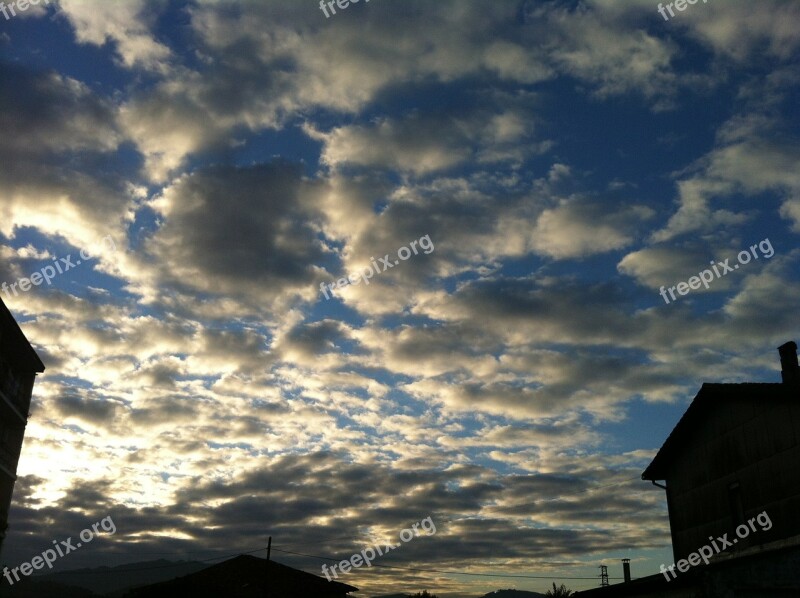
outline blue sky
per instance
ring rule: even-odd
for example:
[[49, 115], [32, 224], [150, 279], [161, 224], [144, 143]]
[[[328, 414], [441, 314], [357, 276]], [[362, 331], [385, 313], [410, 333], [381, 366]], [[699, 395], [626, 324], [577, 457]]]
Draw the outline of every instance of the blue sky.
[[[552, 578], [574, 589], [590, 588], [602, 562], [618, 577], [621, 558], [631, 558], [634, 576], [650, 575], [672, 560], [664, 494], [638, 478], [704, 381], [779, 381], [777, 345], [800, 338], [796, 315], [800, 224], [797, 3], [785, 0], [699, 2], [665, 22], [651, 0], [518, 1], [372, 0], [325, 17], [315, 1], [216, 2], [62, 0], [0, 19], [0, 275], [3, 297], [48, 368], [37, 380], [3, 562], [13, 566], [110, 514], [118, 533], [57, 563], [63, 568], [145, 560], [155, 553], [174, 558], [252, 551], [271, 534], [278, 549], [344, 558], [431, 515], [438, 531], [384, 557], [387, 565], [548, 579], [476, 577], [375, 568], [352, 572], [343, 580], [369, 593], [426, 589], [454, 598], [506, 587], [544, 591]], [[23, 293], [9, 286], [110, 236], [116, 246]], [[666, 303], [660, 293], [727, 259], [740, 267]], [[359, 272], [385, 256], [399, 264], [324, 297], [319, 286]], [[322, 561], [277, 552], [284, 563], [317, 572]], [[397, 251], [426, 236], [432, 249], [399, 261]]]

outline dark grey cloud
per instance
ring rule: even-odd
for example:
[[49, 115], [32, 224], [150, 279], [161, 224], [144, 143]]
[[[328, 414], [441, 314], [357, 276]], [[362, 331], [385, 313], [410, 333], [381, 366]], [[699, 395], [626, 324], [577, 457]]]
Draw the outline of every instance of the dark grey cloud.
[[156, 205], [165, 222], [147, 243], [147, 252], [161, 264], [164, 278], [177, 287], [233, 295], [250, 293], [266, 300], [312, 287], [316, 273], [315, 266], [326, 258], [324, 248], [312, 224], [315, 216], [314, 195], [318, 190], [315, 185], [305, 180], [299, 166], [279, 162], [248, 167], [221, 166], [204, 169], [183, 177], [167, 190]]
[[73, 417], [100, 425], [110, 423], [122, 408], [121, 404], [107, 400], [99, 399], [91, 397], [81, 396], [77, 391], [72, 391], [63, 394], [55, 399], [52, 404], [58, 411], [61, 416], [68, 417]]
[[0, 61], [0, 78], [13, 84], [3, 85], [0, 89], [0, 127], [5, 133], [0, 144], [0, 155], [4, 155], [6, 160], [13, 155], [16, 161], [30, 156], [42, 160], [49, 154], [55, 154], [67, 151], [110, 151], [115, 149], [121, 140], [115, 124], [116, 108], [112, 102], [96, 94], [85, 84], [52, 71], [34, 71], [27, 67]]
[[168, 395], [166, 396], [149, 400], [146, 407], [136, 407], [132, 409], [130, 416], [132, 423], [139, 425], [155, 424], [166, 421], [179, 422], [189, 422], [193, 421], [196, 415], [197, 405], [182, 395]]
[[[307, 358], [334, 352], [342, 351], [345, 344], [351, 344], [352, 338], [347, 328], [343, 323], [327, 319], [322, 321], [307, 323], [301, 323], [289, 330], [278, 346], [278, 351], [290, 351], [294, 354], [295, 352]], [[348, 347], [348, 354], [366, 353], [363, 349]]]
[[[187, 550], [252, 549], [262, 546], [266, 535], [272, 535], [277, 559], [312, 570], [322, 565], [320, 561], [288, 555], [281, 550], [309, 552], [343, 558], [379, 541], [397, 541], [400, 531], [430, 515], [436, 527], [436, 535], [416, 539], [387, 557], [383, 564], [411, 565], [435, 562], [438, 567], [479, 565], [488, 558], [511, 563], [518, 558], [545, 565], [563, 560], [575, 564], [599, 549], [616, 551], [662, 546], [644, 527], [658, 524], [662, 504], [647, 499], [659, 492], [630, 483], [610, 485], [600, 489], [579, 475], [536, 474], [503, 476], [484, 468], [458, 467], [449, 472], [430, 470], [400, 471], [384, 466], [366, 466], [342, 461], [343, 454], [313, 453], [280, 457], [241, 478], [225, 482], [201, 479], [178, 490], [174, 504], [158, 508], [142, 507], [134, 509], [108, 499], [114, 485], [110, 479], [92, 479], [74, 483], [56, 504], [36, 511], [26, 499], [15, 508], [14, 546], [35, 551], [51, 539], [73, 536], [99, 518], [111, 515], [118, 529], [117, 536], [103, 540], [102, 548], [115, 561], [135, 544], [138, 555], [156, 551], [182, 557]], [[71, 564], [79, 566], [96, 558], [87, 547]], [[44, 481], [31, 478], [22, 482], [27, 495]], [[57, 516], [59, 525], [43, 530], [40, 522]], [[596, 513], [602, 509], [610, 526], [598, 525]], [[164, 530], [180, 530], [180, 537], [163, 537]], [[623, 520], [637, 523], [623, 529], [612, 522]], [[631, 470], [616, 471], [616, 475], [631, 478]], [[477, 472], [487, 478], [480, 483], [472, 479]], [[557, 494], [569, 500], [551, 500]]]

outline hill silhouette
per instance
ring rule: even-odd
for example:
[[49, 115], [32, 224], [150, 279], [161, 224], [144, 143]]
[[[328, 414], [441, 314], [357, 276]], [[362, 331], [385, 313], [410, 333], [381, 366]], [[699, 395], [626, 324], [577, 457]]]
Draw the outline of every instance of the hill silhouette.
[[486, 594], [481, 598], [546, 598], [546, 595], [541, 593], [528, 591], [524, 591], [512, 589], [508, 589], [504, 590], [498, 590]]
[[33, 578], [26, 578], [10, 586], [4, 580], [0, 585], [0, 598], [95, 598], [99, 595], [84, 588], [66, 585], [61, 583]]
[[133, 563], [112, 567], [85, 568], [43, 575], [37, 575], [25, 578], [11, 586], [4, 582], [0, 588], [0, 598], [26, 598], [30, 597], [43, 598], [86, 598], [94, 596], [114, 597], [120, 596], [132, 587], [164, 581], [196, 572], [209, 567], [207, 563], [192, 561], [169, 561], [161, 559], [159, 560]]

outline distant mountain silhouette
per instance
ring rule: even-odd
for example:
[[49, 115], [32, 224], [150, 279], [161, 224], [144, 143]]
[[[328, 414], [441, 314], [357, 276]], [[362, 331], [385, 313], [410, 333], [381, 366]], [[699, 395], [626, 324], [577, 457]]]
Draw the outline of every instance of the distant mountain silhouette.
[[241, 555], [225, 562], [214, 565], [203, 570], [174, 580], [137, 588], [125, 594], [126, 598], [174, 598], [178, 597], [207, 598], [347, 598], [350, 591], [358, 591], [355, 587], [333, 581], [271, 561], [248, 555]]
[[112, 567], [87, 568], [25, 578], [9, 587], [4, 579], [0, 591], [0, 598], [26, 598], [30, 597], [43, 598], [82, 598], [92, 596], [122, 596], [125, 591], [137, 586], [169, 580], [205, 569], [210, 564], [193, 561], [173, 561], [161, 560], [133, 563]]
[[102, 595], [116, 595], [121, 596], [122, 592], [133, 587], [161, 582], [194, 573], [209, 567], [209, 564], [195, 561], [169, 561], [160, 558], [159, 560], [133, 563], [112, 567], [102, 567], [90, 569], [82, 569], [48, 575], [42, 578], [66, 585], [85, 588]]
[[536, 592], [509, 589], [505, 590], [498, 590], [486, 594], [481, 598], [546, 598], [546, 595], [541, 593]]
[[0, 598], [96, 598], [98, 595], [84, 588], [71, 586], [51, 581], [37, 580], [37, 578], [25, 578], [11, 586], [4, 579], [0, 579]]

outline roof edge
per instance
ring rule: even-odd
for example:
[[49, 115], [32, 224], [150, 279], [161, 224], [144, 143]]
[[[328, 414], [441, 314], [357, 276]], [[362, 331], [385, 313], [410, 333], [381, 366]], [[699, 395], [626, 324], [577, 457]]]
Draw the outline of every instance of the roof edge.
[[37, 373], [41, 373], [45, 371], [45, 366], [24, 333], [10, 310], [0, 298], [0, 318], [4, 319], [10, 322], [10, 330], [13, 335], [17, 337], [17, 341], [26, 349], [27, 354], [25, 357], [25, 361], [29, 362], [33, 371]]

